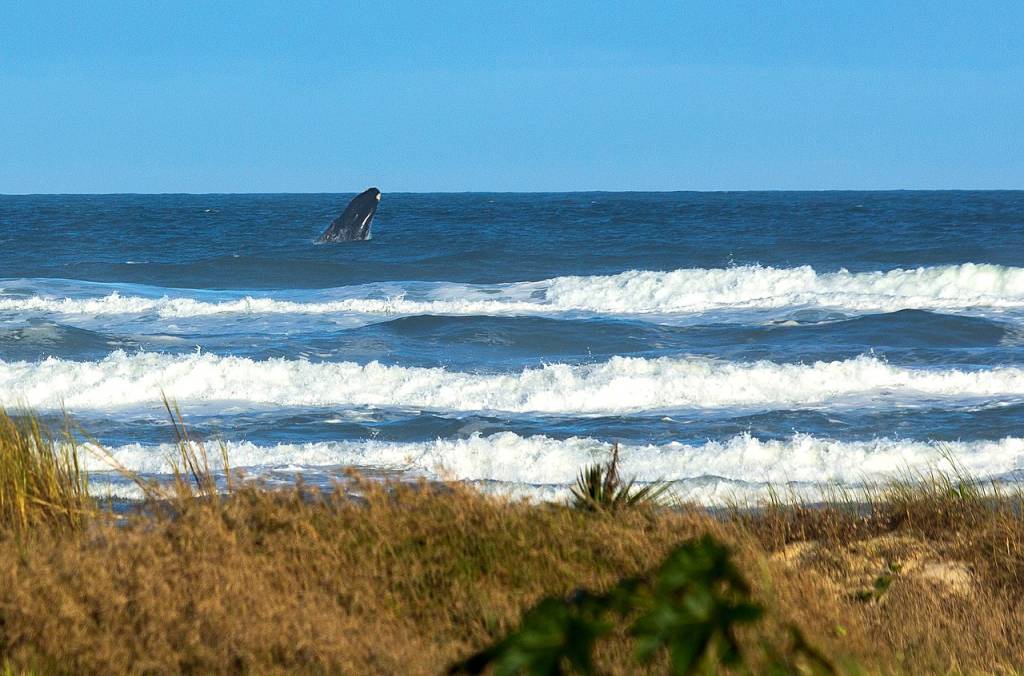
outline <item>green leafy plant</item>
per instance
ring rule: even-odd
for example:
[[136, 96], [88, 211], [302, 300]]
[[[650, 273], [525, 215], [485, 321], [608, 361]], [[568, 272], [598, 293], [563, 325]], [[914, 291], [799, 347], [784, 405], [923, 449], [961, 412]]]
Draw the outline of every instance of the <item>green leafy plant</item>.
[[[705, 665], [742, 667], [746, 659], [735, 632], [738, 627], [755, 623], [763, 616], [764, 609], [752, 600], [748, 585], [731, 560], [729, 549], [707, 534], [674, 549], [654, 572], [644, 577], [624, 578], [603, 595], [581, 590], [566, 598], [546, 597], [525, 613], [518, 628], [506, 637], [451, 667], [448, 673], [481, 673], [490, 668], [498, 675], [531, 674], [595, 673], [592, 655], [597, 642], [615, 630], [615, 617], [628, 622], [628, 634], [634, 641], [638, 661], [648, 663], [667, 652], [672, 673], [691, 674]], [[832, 666], [793, 629], [793, 639], [787, 652], [766, 648], [769, 668], [776, 673], [786, 673], [797, 657], [818, 672], [832, 672]]]
[[741, 650], [734, 633], [737, 626], [754, 622], [762, 616], [764, 609], [751, 601], [749, 587], [732, 562], [727, 548], [708, 535], [671, 552], [655, 574], [649, 585], [640, 589], [638, 597], [640, 613], [629, 630], [637, 642], [637, 654], [643, 661], [649, 661], [662, 649], [668, 650], [674, 673], [689, 673], [709, 654], [715, 654], [722, 665], [733, 665], [742, 661]]
[[599, 463], [586, 467], [580, 471], [576, 483], [571, 489], [573, 498], [572, 503], [575, 508], [589, 511], [614, 512], [624, 508], [658, 504], [665, 498], [671, 486], [668, 482], [657, 481], [636, 488], [634, 478], [624, 482], [619, 474], [619, 446], [616, 442], [612, 447], [611, 457], [607, 463]]
[[605, 598], [585, 593], [570, 599], [545, 598], [525, 613], [517, 630], [498, 642], [450, 668], [449, 673], [480, 673], [492, 666], [495, 674], [502, 676], [517, 674], [560, 674], [565, 672], [565, 667], [582, 674], [594, 673], [592, 653], [596, 642], [614, 627], [604, 616], [607, 604]]

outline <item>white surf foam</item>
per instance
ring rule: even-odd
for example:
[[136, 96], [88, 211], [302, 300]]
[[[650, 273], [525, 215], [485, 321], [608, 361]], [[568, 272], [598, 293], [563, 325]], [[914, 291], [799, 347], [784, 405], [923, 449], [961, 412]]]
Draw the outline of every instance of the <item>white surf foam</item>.
[[212, 302], [188, 298], [124, 296], [118, 291], [96, 298], [61, 298], [37, 297], [10, 299], [0, 298], [0, 311], [31, 312], [94, 316], [132, 314], [154, 314], [165, 319], [196, 317], [227, 314], [263, 315], [286, 314], [343, 314], [347, 313], [388, 315], [445, 314], [454, 315], [535, 313], [543, 310], [543, 306], [537, 303], [501, 301], [477, 301], [469, 300], [421, 301], [406, 300], [401, 294], [385, 298], [356, 298], [319, 302], [304, 302], [247, 296], [237, 299]]
[[778, 407], [859, 403], [882, 400], [888, 405], [925, 399], [967, 399], [1024, 395], [1024, 368], [1000, 367], [977, 371], [913, 369], [895, 366], [870, 356], [814, 364], [734, 363], [702, 359], [613, 357], [609, 361], [584, 365], [553, 364], [506, 374], [484, 374], [370, 363], [317, 363], [279, 358], [257, 361], [246, 358], [206, 354], [176, 355], [117, 352], [99, 361], [81, 362], [51, 358], [38, 362], [0, 362], [0, 405], [52, 409], [64, 404], [71, 410], [116, 408], [159, 403], [162, 392], [187, 407], [230, 404], [230, 409], [252, 405], [400, 407], [422, 409], [588, 414], [613, 414], [664, 409], [735, 407]]
[[[811, 484], [835, 483], [848, 486], [881, 481], [931, 469], [948, 469], [950, 456], [973, 477], [982, 478], [1003, 475], [1024, 467], [1024, 438], [938, 444], [885, 438], [868, 441], [842, 442], [799, 434], [784, 440], [760, 440], [745, 433], [722, 441], [710, 441], [704, 444], [622, 445], [620, 449], [621, 473], [644, 483], [661, 479], [680, 483], [681, 496], [713, 504], [734, 495], [754, 496], [768, 484], [780, 485], [792, 482]], [[370, 441], [325, 442], [260, 446], [243, 441], [226, 443], [230, 464], [237, 468], [307, 472], [349, 466], [404, 472], [417, 476], [474, 482], [498, 482], [522, 489], [571, 486], [582, 466], [607, 459], [609, 444], [588, 438], [555, 439], [544, 436], [523, 437], [508, 431], [492, 435], [409, 443]], [[110, 450], [116, 460], [123, 466], [140, 473], [165, 474], [172, 470], [168, 459], [176, 453], [173, 446], [128, 445]], [[87, 454], [86, 468], [93, 472], [110, 468], [105, 462]]]
[[669, 272], [633, 271], [607, 277], [563, 277], [551, 281], [547, 293], [549, 301], [561, 307], [591, 308], [605, 312], [695, 312], [728, 307], [766, 309], [793, 306], [811, 306], [849, 310], [950, 309], [980, 306], [991, 307], [1024, 307], [1024, 268], [966, 263], [958, 265], [857, 273], [852, 272], [819, 273], [809, 266], [785, 269], [755, 266], [747, 266], [719, 269], [686, 269]]
[[[51, 295], [0, 297], [0, 311], [47, 313], [91, 316], [153, 314], [165, 319], [240, 314], [264, 316], [277, 314], [454, 315], [517, 315], [575, 313], [630, 315], [671, 315], [723, 310], [772, 310], [809, 307], [851, 312], [875, 312], [917, 309], [956, 311], [1000, 310], [1024, 308], [1024, 268], [968, 263], [956, 265], [855, 273], [846, 271], [819, 273], [809, 266], [782, 268], [751, 266], [716, 269], [682, 269], [668, 272], [632, 271], [606, 276], [570, 276], [535, 282], [488, 285], [412, 282], [362, 286], [307, 292], [314, 300], [233, 294], [229, 299], [188, 298], [188, 291], [176, 290], [174, 296], [124, 295], [120, 290], [101, 296], [82, 298]], [[87, 288], [93, 293], [103, 285], [91, 284]]]

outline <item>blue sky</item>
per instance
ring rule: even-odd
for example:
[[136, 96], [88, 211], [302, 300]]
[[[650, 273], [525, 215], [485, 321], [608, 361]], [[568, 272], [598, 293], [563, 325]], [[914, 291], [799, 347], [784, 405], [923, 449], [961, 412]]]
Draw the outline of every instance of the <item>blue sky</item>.
[[969, 188], [1024, 188], [1024, 2], [634, 2], [334, 2], [0, 2], [0, 192], [350, 192], [378, 184], [384, 191]]

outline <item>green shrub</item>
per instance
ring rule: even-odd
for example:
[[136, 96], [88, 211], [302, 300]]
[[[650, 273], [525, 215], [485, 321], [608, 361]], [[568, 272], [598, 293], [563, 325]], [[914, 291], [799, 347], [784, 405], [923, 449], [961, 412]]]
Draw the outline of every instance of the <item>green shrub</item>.
[[610, 460], [604, 464], [594, 464], [581, 470], [575, 485], [571, 489], [574, 508], [590, 511], [614, 512], [624, 508], [656, 505], [663, 501], [670, 488], [670, 483], [658, 481], [639, 487], [635, 487], [635, 478], [624, 483], [620, 476], [618, 468], [619, 458], [619, 444], [613, 444]]
[[[735, 631], [741, 626], [754, 624], [763, 617], [764, 609], [751, 598], [749, 587], [731, 560], [729, 549], [707, 534], [675, 548], [651, 575], [622, 579], [603, 595], [581, 590], [566, 598], [546, 597], [525, 613], [517, 629], [501, 640], [449, 668], [449, 673], [481, 673], [490, 667], [496, 675], [529, 674], [563, 674], [566, 668], [581, 674], [594, 674], [593, 653], [596, 643], [613, 632], [616, 619], [628, 622], [628, 634], [634, 641], [637, 660], [648, 664], [665, 652], [673, 674], [689, 674], [704, 666], [744, 666], [746, 661]], [[792, 629], [792, 645], [784, 651], [765, 644], [768, 670], [778, 673], [790, 673], [797, 659], [807, 671], [833, 674], [834, 668], [820, 653], [809, 646], [798, 631]]]

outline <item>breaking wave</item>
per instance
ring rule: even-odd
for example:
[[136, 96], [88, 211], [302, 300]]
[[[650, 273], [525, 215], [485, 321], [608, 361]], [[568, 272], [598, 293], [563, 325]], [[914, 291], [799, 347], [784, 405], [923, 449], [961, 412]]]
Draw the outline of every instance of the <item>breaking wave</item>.
[[726, 362], [703, 359], [614, 357], [604, 362], [580, 365], [554, 364], [503, 374], [491, 374], [349, 362], [323, 363], [276, 358], [263, 360], [208, 354], [173, 355], [116, 351], [99, 361], [71, 361], [51, 357], [39, 362], [0, 362], [0, 405], [40, 408], [107, 409], [160, 402], [161, 392], [183, 404], [232, 401], [233, 408], [243, 405], [398, 407], [443, 410], [592, 414], [616, 414], [648, 410], [732, 407], [781, 407], [853, 403], [882, 399], [888, 405], [919, 400], [1024, 396], [1024, 368], [1002, 367], [971, 371], [957, 369], [931, 370], [897, 367], [871, 356], [809, 364], [780, 364], [772, 362]]
[[680, 314], [721, 310], [772, 310], [791, 307], [811, 307], [853, 312], [888, 312], [902, 309], [961, 310], [1024, 308], [1024, 268], [967, 263], [955, 265], [854, 273], [845, 270], [820, 274], [809, 266], [786, 268], [749, 266], [715, 269], [682, 269], [668, 272], [632, 271], [606, 276], [565, 276], [542, 281], [491, 285], [407, 282], [307, 292], [314, 300], [251, 295], [207, 300], [188, 296], [188, 291], [176, 291], [171, 295], [124, 295], [120, 289], [103, 296], [84, 298], [60, 297], [44, 293], [27, 297], [0, 293], [0, 311], [54, 313], [92, 316], [153, 313], [166, 319], [224, 314], [268, 314], [473, 315], [513, 315], [576, 312], [606, 314]]
[[[1024, 467], [1024, 438], [937, 444], [926, 442], [882, 438], [869, 441], [845, 442], [799, 434], [783, 440], [763, 440], [744, 434], [695, 446], [676, 442], [660, 445], [624, 445], [620, 446], [621, 472], [642, 482], [661, 480], [677, 482], [689, 498], [712, 503], [726, 498], [729, 488], [739, 494], [749, 494], [741, 484], [836, 483], [848, 486], [881, 481], [932, 468], [949, 470], [949, 458], [977, 478], [1002, 476]], [[245, 441], [225, 443], [233, 467], [309, 473], [354, 465], [450, 480], [563, 487], [573, 483], [581, 466], [607, 459], [608, 444], [589, 438], [557, 439], [504, 432], [487, 436], [475, 435], [462, 439], [438, 439], [424, 442], [340, 441], [259, 446]], [[176, 449], [170, 445], [149, 446], [134, 444], [111, 449], [112, 456], [124, 467], [143, 474], [167, 474]], [[107, 462], [86, 453], [89, 471], [109, 469]]]

